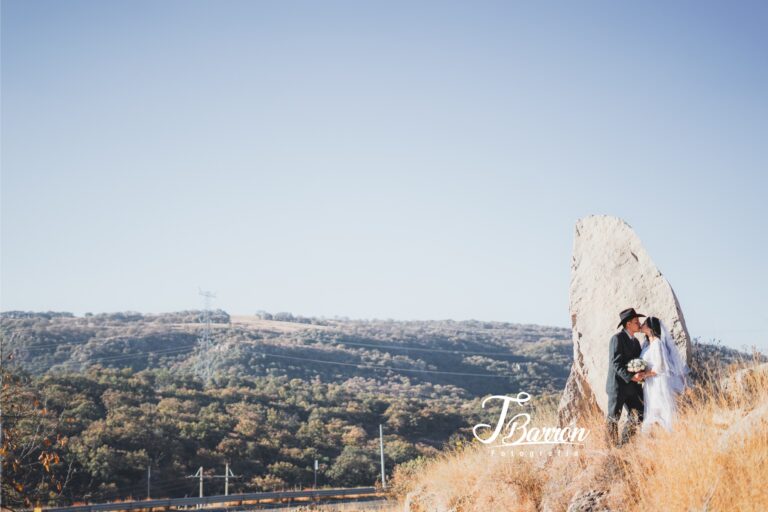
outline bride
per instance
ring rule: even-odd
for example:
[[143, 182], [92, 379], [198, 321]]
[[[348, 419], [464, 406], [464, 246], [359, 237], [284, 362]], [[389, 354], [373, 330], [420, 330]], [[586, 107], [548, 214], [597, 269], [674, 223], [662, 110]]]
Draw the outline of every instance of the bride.
[[659, 423], [668, 431], [672, 431], [672, 426], [677, 417], [676, 395], [681, 394], [687, 385], [686, 376], [690, 370], [680, 355], [674, 341], [664, 325], [658, 318], [652, 316], [647, 318], [641, 326], [641, 330], [645, 335], [647, 340], [642, 349], [640, 358], [646, 361], [648, 368], [644, 373], [643, 389], [644, 409], [644, 417], [641, 429], [642, 433], [647, 433], [655, 423]]

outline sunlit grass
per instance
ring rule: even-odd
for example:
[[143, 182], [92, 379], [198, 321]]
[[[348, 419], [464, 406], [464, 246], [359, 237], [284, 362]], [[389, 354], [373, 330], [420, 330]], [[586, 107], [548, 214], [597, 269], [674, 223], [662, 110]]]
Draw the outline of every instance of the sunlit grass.
[[[395, 510], [426, 511], [438, 510], [469, 511], [565, 511], [575, 496], [589, 496], [604, 508], [617, 511], [768, 510], [768, 373], [755, 371], [735, 385], [733, 377], [739, 369], [758, 368], [760, 361], [756, 358], [725, 369], [703, 366], [699, 368], [696, 384], [679, 399], [680, 417], [672, 433], [657, 429], [649, 435], [638, 434], [620, 449], [608, 445], [603, 434], [605, 422], [601, 414], [591, 414], [579, 423], [591, 432], [578, 456], [503, 457], [491, 455], [491, 448], [476, 441], [450, 449], [429, 460], [422, 459], [397, 467], [393, 479], [392, 493], [400, 503]], [[530, 413], [538, 425], [556, 425], [556, 407], [552, 402]], [[731, 378], [732, 385], [724, 387], [719, 384], [726, 377]]]

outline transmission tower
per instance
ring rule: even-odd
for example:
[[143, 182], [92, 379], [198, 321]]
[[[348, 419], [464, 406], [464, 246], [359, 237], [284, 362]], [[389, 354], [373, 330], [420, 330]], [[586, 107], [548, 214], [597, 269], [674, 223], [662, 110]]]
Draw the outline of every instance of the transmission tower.
[[204, 305], [203, 313], [200, 319], [203, 326], [198, 341], [198, 358], [195, 369], [197, 375], [207, 386], [211, 383], [213, 372], [213, 343], [211, 327], [211, 305], [212, 299], [216, 297], [212, 292], [204, 291], [199, 289], [199, 294], [203, 297]]

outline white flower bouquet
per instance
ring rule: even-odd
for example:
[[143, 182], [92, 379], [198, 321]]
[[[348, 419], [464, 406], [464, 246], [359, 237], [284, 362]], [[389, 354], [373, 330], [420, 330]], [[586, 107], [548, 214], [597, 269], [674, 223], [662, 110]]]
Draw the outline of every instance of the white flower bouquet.
[[645, 360], [638, 358], [631, 360], [627, 365], [627, 370], [632, 373], [635, 373], [647, 370], [647, 363]]
[[[632, 373], [636, 373], [644, 371], [649, 367], [646, 361], [640, 358], [635, 358], [630, 361], [627, 365], [627, 370]], [[644, 385], [644, 381], [640, 381], [640, 386]]]

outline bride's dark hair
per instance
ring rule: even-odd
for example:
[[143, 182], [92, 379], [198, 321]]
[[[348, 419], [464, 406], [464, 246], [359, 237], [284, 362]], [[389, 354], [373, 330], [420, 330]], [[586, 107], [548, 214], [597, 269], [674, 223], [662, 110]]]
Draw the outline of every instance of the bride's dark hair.
[[645, 320], [644, 324], [649, 326], [651, 330], [656, 337], [661, 338], [661, 327], [660, 320], [656, 317], [650, 316]]

